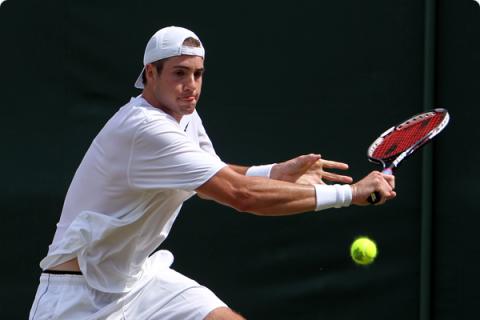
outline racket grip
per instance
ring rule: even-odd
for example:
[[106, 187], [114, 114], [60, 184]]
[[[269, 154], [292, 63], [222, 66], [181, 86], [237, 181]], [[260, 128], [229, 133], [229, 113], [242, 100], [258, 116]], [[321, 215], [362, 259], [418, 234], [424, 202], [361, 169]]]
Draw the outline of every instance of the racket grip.
[[393, 175], [393, 168], [388, 167], [382, 170], [383, 175], [384, 174], [391, 175]]
[[[367, 200], [370, 204], [375, 204], [381, 201], [381, 196], [379, 192], [375, 191], [376, 192], [371, 193]], [[385, 174], [392, 175], [393, 173], [393, 172], [392, 168], [388, 167], [384, 169], [383, 168], [382, 173]]]
[[380, 193], [376, 191], [372, 193], [371, 193], [367, 200], [370, 204], [374, 204], [378, 203], [381, 199]]

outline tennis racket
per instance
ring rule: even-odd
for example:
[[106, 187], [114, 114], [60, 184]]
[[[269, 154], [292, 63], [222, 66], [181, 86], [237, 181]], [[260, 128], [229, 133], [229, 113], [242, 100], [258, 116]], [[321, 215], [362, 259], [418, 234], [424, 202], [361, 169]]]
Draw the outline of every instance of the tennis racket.
[[[404, 159], [411, 155], [429, 142], [446, 127], [449, 121], [450, 117], [447, 110], [438, 108], [430, 111], [418, 114], [399, 124], [388, 129], [373, 142], [368, 149], [367, 154], [369, 161], [379, 164], [383, 166], [383, 173], [388, 174], [393, 174], [395, 170]], [[381, 201], [379, 192], [374, 192], [369, 196], [368, 200], [372, 205]]]

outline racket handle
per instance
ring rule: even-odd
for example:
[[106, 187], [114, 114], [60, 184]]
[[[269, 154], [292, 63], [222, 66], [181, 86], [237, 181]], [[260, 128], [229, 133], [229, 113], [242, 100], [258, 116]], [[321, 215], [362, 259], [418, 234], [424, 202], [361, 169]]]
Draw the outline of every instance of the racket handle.
[[376, 191], [372, 193], [371, 193], [367, 200], [370, 204], [374, 204], [378, 203], [381, 199], [380, 193]]
[[388, 167], [382, 170], [383, 175], [384, 174], [391, 175], [393, 175], [393, 168], [389, 167]]
[[[379, 192], [375, 191], [376, 192], [371, 193], [367, 200], [370, 204], [375, 204], [381, 201], [381, 196]], [[393, 172], [392, 168], [388, 167], [381, 171], [384, 174], [392, 175], [393, 173]]]

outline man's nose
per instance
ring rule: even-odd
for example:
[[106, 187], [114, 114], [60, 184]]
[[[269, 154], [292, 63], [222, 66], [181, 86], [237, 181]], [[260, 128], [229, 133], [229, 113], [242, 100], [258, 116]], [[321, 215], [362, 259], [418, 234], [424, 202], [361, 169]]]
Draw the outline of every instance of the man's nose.
[[193, 74], [188, 77], [187, 78], [185, 83], [185, 87], [192, 90], [196, 89], [197, 83], [194, 75]]

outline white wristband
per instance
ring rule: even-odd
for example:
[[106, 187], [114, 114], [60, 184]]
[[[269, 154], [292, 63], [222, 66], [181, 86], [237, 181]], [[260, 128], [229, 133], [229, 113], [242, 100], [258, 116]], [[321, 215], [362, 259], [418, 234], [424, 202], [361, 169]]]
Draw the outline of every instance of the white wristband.
[[270, 173], [274, 164], [267, 164], [269, 165], [252, 166], [248, 168], [245, 175], [248, 176], [252, 176], [265, 177], [269, 178], [270, 177]]
[[331, 185], [315, 184], [316, 200], [316, 211], [334, 207], [336, 208], [345, 207], [350, 205], [352, 200], [352, 191], [350, 185]]

